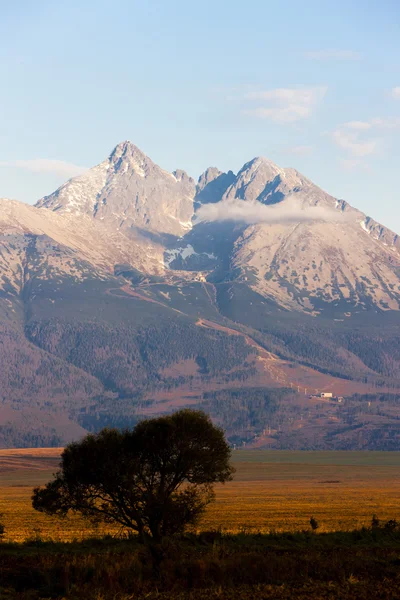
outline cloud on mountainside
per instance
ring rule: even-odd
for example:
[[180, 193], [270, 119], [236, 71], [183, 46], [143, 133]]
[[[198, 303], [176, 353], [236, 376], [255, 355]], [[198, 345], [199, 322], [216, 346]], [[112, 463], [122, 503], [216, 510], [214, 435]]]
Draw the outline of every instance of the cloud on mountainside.
[[286, 88], [280, 88], [271, 90], [250, 92], [245, 95], [245, 101], [251, 105], [243, 109], [242, 113], [246, 115], [262, 119], [269, 119], [278, 123], [287, 123], [299, 121], [310, 117], [316, 107], [326, 94], [327, 90], [327, 86], [316, 86], [314, 87]]
[[358, 52], [350, 50], [330, 49], [322, 49], [324, 50], [308, 51], [304, 52], [304, 56], [307, 58], [317, 60], [347, 60], [351, 61], [354, 60], [358, 60], [361, 58], [361, 54]]
[[392, 97], [396, 99], [400, 99], [400, 86], [399, 86], [392, 88], [391, 93]]
[[235, 199], [236, 200], [223, 200], [217, 203], [213, 204], [212, 203], [201, 206], [197, 214], [197, 222], [230, 221], [251, 224], [265, 223], [268, 224], [291, 223], [318, 221], [331, 222], [342, 222], [347, 219], [347, 215], [330, 208], [317, 206], [309, 206], [303, 207], [301, 203], [301, 197], [292, 195], [287, 197], [284, 204], [279, 204], [267, 206], [259, 202], [252, 202]]
[[30, 160], [26, 160], [6, 161], [0, 162], [0, 167], [7, 168], [16, 168], [38, 173], [50, 173], [68, 178], [80, 175], [88, 169], [61, 160], [45, 159], [32, 159]]

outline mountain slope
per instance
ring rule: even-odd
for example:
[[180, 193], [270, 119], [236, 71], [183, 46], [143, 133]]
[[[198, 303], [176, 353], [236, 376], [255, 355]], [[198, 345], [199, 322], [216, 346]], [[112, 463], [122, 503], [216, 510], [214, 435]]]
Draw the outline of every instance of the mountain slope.
[[[374, 221], [342, 200], [338, 200], [327, 194], [293, 169], [281, 169], [266, 159], [257, 158], [245, 165], [217, 204], [210, 207], [208, 202], [200, 207], [199, 214], [203, 222], [214, 221], [209, 247], [215, 257], [214, 263], [215, 271], [209, 276], [213, 281], [236, 280], [248, 283], [257, 292], [289, 309], [309, 311], [316, 314], [324, 310], [336, 311], [341, 319], [344, 313], [372, 308], [383, 310], [400, 310], [400, 241], [397, 235]], [[219, 251], [215, 222], [232, 222], [232, 244], [228, 251], [225, 244]], [[194, 251], [204, 252], [204, 222], [198, 236], [196, 228], [185, 237]], [[180, 264], [179, 256], [175, 256], [175, 264]], [[180, 240], [180, 247], [185, 251], [185, 244]]]
[[[10, 274], [10, 280], [20, 281], [23, 269], [26, 251], [33, 238], [52, 240], [56, 247], [63, 248], [71, 256], [69, 267], [58, 265], [61, 271], [71, 269], [73, 260], [86, 261], [99, 271], [113, 272], [115, 264], [134, 264], [139, 271], [155, 273], [163, 272], [162, 257], [164, 248], [158, 243], [130, 233], [125, 234], [113, 228], [107, 228], [103, 223], [81, 214], [65, 214], [61, 215], [57, 212], [40, 210], [22, 203], [6, 199], [0, 199], [0, 233], [3, 250], [0, 255], [0, 272], [4, 277]], [[62, 254], [52, 253], [50, 247], [47, 257], [49, 268], [56, 268], [56, 264], [62, 261]]]
[[253, 281], [252, 287], [263, 295], [288, 308], [298, 308], [315, 313], [328, 310], [340, 317], [345, 313], [373, 308], [399, 310], [400, 294], [400, 257], [394, 246], [388, 250], [377, 240], [361, 229], [359, 221], [350, 221], [344, 226], [340, 223], [315, 222], [294, 224], [257, 225], [247, 228], [231, 254], [231, 268], [240, 270], [238, 278], [242, 280], [248, 278]]
[[[205, 407], [228, 431], [231, 440], [275, 447], [333, 448], [366, 447], [393, 449], [400, 447], [397, 399], [400, 393], [400, 332], [399, 241], [396, 235], [345, 202], [327, 194], [294, 169], [284, 169], [261, 157], [246, 163], [237, 175], [210, 167], [196, 182], [181, 171], [167, 173], [131, 143], [123, 142], [100, 165], [71, 180], [32, 207], [11, 200], [0, 200], [0, 354], [1, 364], [0, 445], [61, 444], [87, 430], [95, 430], [105, 425], [128, 426], [144, 415], [157, 414], [181, 406]], [[307, 397], [323, 390], [347, 397], [344, 406]]]
[[[105, 424], [124, 424], [134, 421], [138, 401], [154, 390], [176, 386], [196, 376], [210, 380], [227, 376], [234, 380], [241, 375], [233, 374], [252, 352], [241, 337], [196, 326], [199, 307], [204, 315], [215, 316], [216, 312], [201, 284], [189, 284], [186, 291], [178, 294], [183, 300], [179, 309], [169, 305], [167, 287], [161, 302], [132, 291], [124, 278], [114, 275], [114, 271], [125, 270], [148, 282], [149, 272], [160, 259], [151, 252], [155, 244], [146, 238], [132, 239], [87, 217], [42, 210], [13, 201], [0, 200], [0, 358], [2, 366], [0, 376], [0, 445], [60, 445], [82, 433], [81, 423], [90, 428]], [[167, 370], [174, 365], [186, 365], [181, 376], [174, 379]], [[196, 309], [192, 302], [198, 302], [202, 295], [205, 301]]]

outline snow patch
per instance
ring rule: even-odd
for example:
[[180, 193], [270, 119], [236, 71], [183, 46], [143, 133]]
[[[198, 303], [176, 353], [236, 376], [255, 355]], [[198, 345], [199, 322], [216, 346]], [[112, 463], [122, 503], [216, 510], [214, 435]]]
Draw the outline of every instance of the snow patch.
[[178, 222], [181, 226], [183, 228], [188, 230], [193, 228], [193, 225], [191, 221], [181, 222], [177, 217], [173, 215], [169, 215], [169, 219], [170, 218]]
[[176, 258], [180, 257], [184, 260], [193, 255], [198, 256], [206, 256], [211, 259], [216, 259], [217, 257], [212, 253], [205, 253], [207, 252], [198, 253], [195, 251], [192, 245], [189, 244], [185, 247], [181, 247], [170, 251], [165, 254], [169, 257], [164, 261], [166, 267], [170, 269], [170, 265]]
[[[141, 165], [138, 163], [136, 164], [134, 164], [133, 169], [134, 174], [140, 176], [138, 177], [144, 178], [145, 176], [145, 172]], [[126, 164], [125, 172], [129, 171], [128, 170], [128, 167]]]
[[361, 221], [360, 224], [362, 229], [368, 233], [369, 234], [371, 233], [369, 229], [367, 227], [366, 228], [365, 221]]
[[168, 252], [168, 259], [165, 260], [165, 265], [169, 268], [171, 263], [179, 256], [183, 259], [185, 259], [189, 257], [190, 256], [198, 254], [194, 251], [194, 250], [192, 246], [190, 244], [183, 248], [179, 248], [172, 250]]
[[195, 252], [193, 247], [189, 244], [188, 244], [186, 248], [185, 247], [181, 253], [182, 258], [185, 259], [192, 255], [196, 255], [197, 253]]
[[180, 225], [185, 229], [192, 229], [193, 227], [193, 225], [191, 221], [189, 221], [185, 222], [179, 221]]

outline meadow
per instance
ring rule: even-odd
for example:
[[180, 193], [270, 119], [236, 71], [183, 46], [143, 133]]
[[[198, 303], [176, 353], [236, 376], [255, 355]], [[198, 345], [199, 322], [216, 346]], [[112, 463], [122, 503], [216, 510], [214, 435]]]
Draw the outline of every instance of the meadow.
[[[0, 596], [2, 600], [211, 600], [301, 600], [400, 599], [400, 526], [395, 523], [385, 527], [385, 521], [400, 517], [400, 453], [342, 452], [236, 451], [233, 456], [236, 472], [233, 482], [217, 487], [216, 502], [210, 506], [197, 531], [178, 538], [166, 539], [159, 550], [160, 561], [155, 565], [153, 554], [135, 539], [127, 539], [123, 532], [102, 527], [95, 529], [77, 517], [60, 520], [42, 515], [32, 510], [30, 500], [32, 487], [47, 482], [57, 467], [60, 450], [0, 450], [0, 506], [6, 531], [0, 546]], [[371, 517], [375, 512], [381, 519], [380, 526], [371, 527]], [[311, 531], [310, 515], [320, 523], [317, 531]]]
[[[233, 481], [216, 487], [216, 502], [210, 505], [199, 526], [199, 530], [221, 530], [227, 533], [263, 533], [287, 531], [292, 532], [308, 529], [311, 515], [318, 519], [320, 532], [348, 531], [369, 525], [373, 514], [377, 514], [382, 520], [396, 518], [400, 521], [400, 452], [314, 452], [241, 450], [233, 452], [233, 462], [237, 471]], [[102, 526], [95, 528], [78, 517], [69, 517], [63, 520], [40, 514], [32, 509], [30, 500], [32, 488], [48, 481], [57, 468], [60, 450], [54, 449], [42, 450], [0, 450], [0, 508], [6, 528], [4, 541], [21, 542], [30, 538], [59, 541], [79, 540], [108, 533], [119, 534], [117, 530]]]

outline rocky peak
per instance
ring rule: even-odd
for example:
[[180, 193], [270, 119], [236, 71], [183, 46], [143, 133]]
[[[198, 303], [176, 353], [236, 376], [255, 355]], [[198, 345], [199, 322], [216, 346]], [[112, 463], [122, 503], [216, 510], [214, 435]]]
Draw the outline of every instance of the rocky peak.
[[271, 161], [263, 157], [257, 157], [244, 165], [237, 175], [236, 179], [227, 191], [224, 198], [229, 199], [240, 199], [252, 201], [256, 201], [267, 185], [279, 174], [284, 174], [284, 170]]
[[109, 156], [110, 165], [114, 168], [114, 173], [122, 169], [124, 171], [131, 170], [139, 175], [144, 176], [151, 166], [155, 166], [149, 157], [130, 141], [125, 141], [116, 146]]
[[116, 145], [112, 151], [109, 156], [109, 160], [113, 160], [115, 156], [115, 158], [120, 158], [124, 156], [134, 155], [138, 155], [142, 158], [146, 157], [145, 153], [139, 148], [129, 140], [126, 140]]
[[178, 182], [182, 181], [186, 181], [194, 184], [194, 180], [183, 170], [179, 169], [176, 169], [172, 174]]
[[136, 156], [142, 159], [147, 158], [146, 154], [139, 148], [129, 140], [118, 143], [110, 154], [108, 159], [112, 161], [115, 158], [127, 157], [132, 156]]
[[199, 177], [196, 189], [196, 198], [195, 196], [196, 208], [202, 204], [219, 202], [222, 198], [228, 188], [235, 180], [235, 176], [232, 171], [228, 171], [228, 173], [224, 173], [215, 167], [210, 167]]
[[217, 167], [208, 167], [205, 172], [201, 174], [198, 180], [198, 189], [201, 190], [207, 185], [218, 177], [223, 174]]
[[158, 233], [180, 235], [191, 228], [191, 220], [194, 211], [193, 202], [195, 191], [195, 182], [182, 169], [170, 174], [157, 165], [143, 152], [131, 142], [126, 141], [117, 145], [106, 160], [82, 175], [72, 179], [62, 186], [52, 194], [42, 199], [37, 203], [37, 207], [50, 209], [61, 213], [84, 214], [109, 224], [115, 229], [129, 230], [133, 227]]
[[283, 174], [285, 170], [277, 165], [272, 161], [262, 156], [260, 157], [255, 157], [250, 161], [244, 164], [244, 165], [238, 174], [238, 177], [242, 177], [247, 176], [260, 172], [269, 179], [274, 177], [279, 174]]

